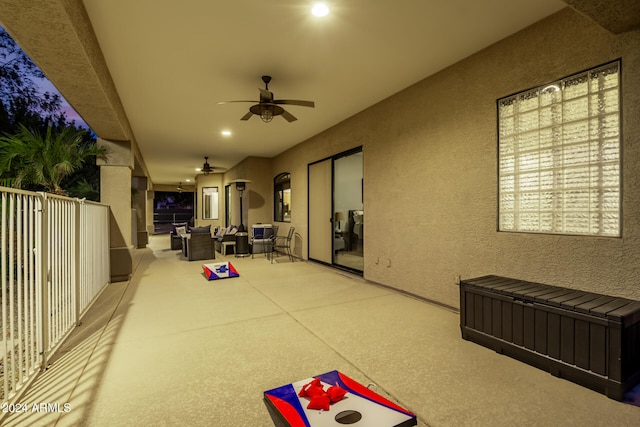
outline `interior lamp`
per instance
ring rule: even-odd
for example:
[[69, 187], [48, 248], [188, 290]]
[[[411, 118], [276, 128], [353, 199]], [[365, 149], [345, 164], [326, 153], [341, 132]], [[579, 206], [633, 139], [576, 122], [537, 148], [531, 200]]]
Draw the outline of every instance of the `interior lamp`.
[[340, 211], [334, 213], [334, 219], [337, 224], [337, 230], [340, 231], [341, 231], [341, 220], [342, 222], [345, 218], [344, 213]]

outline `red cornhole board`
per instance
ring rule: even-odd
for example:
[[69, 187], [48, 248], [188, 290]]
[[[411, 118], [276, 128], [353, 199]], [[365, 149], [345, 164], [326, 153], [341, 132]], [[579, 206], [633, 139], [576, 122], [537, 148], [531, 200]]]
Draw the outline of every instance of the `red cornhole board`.
[[203, 264], [202, 266], [204, 273], [208, 280], [215, 280], [219, 279], [235, 277], [239, 277], [239, 273], [238, 273], [233, 265], [229, 262], [222, 262], [218, 263]]
[[[349, 424], [355, 427], [407, 427], [417, 425], [417, 418], [413, 413], [392, 402], [363, 385], [337, 371], [332, 371], [315, 377], [299, 381], [264, 392], [264, 402], [276, 427], [317, 427], [342, 426]], [[310, 401], [307, 397], [300, 397], [301, 390], [315, 379], [319, 379], [324, 389], [334, 386], [339, 387], [347, 392], [344, 397], [335, 403], [331, 403], [329, 410], [308, 409]]]

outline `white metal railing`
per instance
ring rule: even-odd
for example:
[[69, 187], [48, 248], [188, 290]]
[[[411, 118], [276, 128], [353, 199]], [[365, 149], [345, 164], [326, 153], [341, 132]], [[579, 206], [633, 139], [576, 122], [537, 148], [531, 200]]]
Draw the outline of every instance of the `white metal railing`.
[[1, 206], [0, 233], [2, 258], [0, 265], [1, 282], [0, 402], [8, 402], [35, 377], [38, 372], [47, 365], [48, 359], [63, 341], [109, 281], [109, 207], [101, 204], [47, 194], [29, 192], [0, 187]]

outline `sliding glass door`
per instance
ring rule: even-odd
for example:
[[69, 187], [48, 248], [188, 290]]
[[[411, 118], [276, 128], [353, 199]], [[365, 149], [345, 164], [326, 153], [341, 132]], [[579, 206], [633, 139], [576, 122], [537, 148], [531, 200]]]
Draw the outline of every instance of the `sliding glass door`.
[[363, 155], [361, 147], [309, 165], [309, 259], [336, 266], [356, 272], [362, 273], [364, 264], [364, 217], [363, 194]]
[[333, 217], [334, 221], [333, 238], [333, 264], [352, 270], [362, 272], [364, 265], [363, 253], [364, 249], [364, 217], [363, 194], [363, 163], [362, 150], [342, 155], [333, 159]]

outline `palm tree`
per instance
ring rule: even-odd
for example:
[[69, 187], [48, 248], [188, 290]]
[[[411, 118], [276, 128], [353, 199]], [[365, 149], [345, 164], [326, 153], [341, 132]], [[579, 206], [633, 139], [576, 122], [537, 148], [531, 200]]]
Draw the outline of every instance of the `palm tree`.
[[24, 188], [36, 185], [42, 187], [48, 192], [60, 195], [67, 194], [61, 187], [62, 180], [79, 169], [83, 163], [94, 156], [106, 160], [107, 149], [93, 143], [89, 144], [83, 141], [83, 137], [87, 131], [71, 127], [65, 127], [58, 131], [48, 127], [43, 135], [38, 131], [29, 129], [21, 124], [16, 134], [0, 137], [0, 178], [8, 179], [14, 188]]

